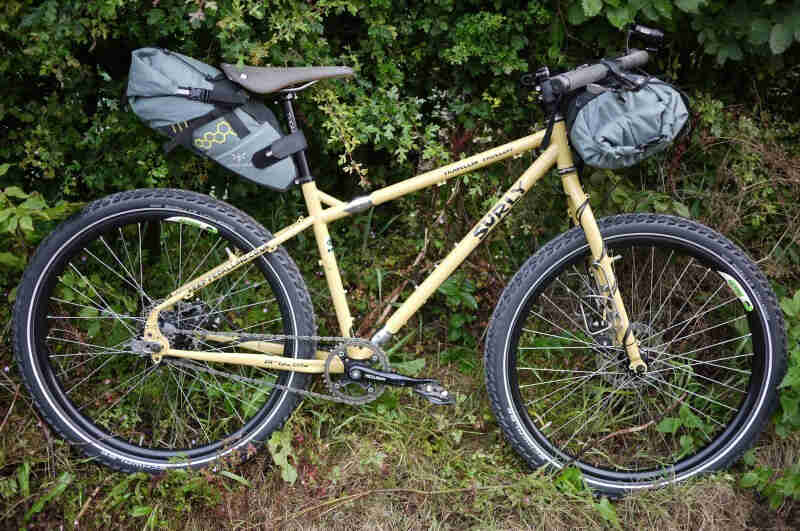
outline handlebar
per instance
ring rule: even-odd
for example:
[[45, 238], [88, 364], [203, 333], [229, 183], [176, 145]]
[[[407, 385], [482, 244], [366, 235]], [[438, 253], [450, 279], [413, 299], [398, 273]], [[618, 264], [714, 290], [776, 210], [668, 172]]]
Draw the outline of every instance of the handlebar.
[[[577, 69], [554, 76], [550, 78], [554, 92], [565, 94], [605, 78], [608, 73], [608, 67], [601, 63], [597, 63], [590, 66], [581, 67]], [[614, 60], [621, 69], [629, 69], [641, 66], [647, 63], [650, 55], [647, 51], [641, 50], [634, 50], [630, 53]]]

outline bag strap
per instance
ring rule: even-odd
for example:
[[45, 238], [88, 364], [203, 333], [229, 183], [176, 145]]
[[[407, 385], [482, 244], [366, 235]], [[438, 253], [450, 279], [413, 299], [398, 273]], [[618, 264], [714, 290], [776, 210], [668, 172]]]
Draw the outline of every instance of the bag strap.
[[254, 153], [251, 159], [254, 167], [258, 169], [262, 169], [274, 164], [287, 157], [308, 148], [308, 144], [301, 130], [297, 130], [289, 135], [281, 137], [270, 145]]
[[620, 82], [625, 90], [637, 91], [647, 85], [649, 79], [638, 81], [630, 76], [620, 68], [616, 61], [603, 59], [599, 62], [607, 67], [611, 76], [620, 81]]
[[215, 103], [229, 105], [242, 105], [248, 102], [249, 98], [245, 92], [234, 88], [232, 83], [224, 81], [214, 83], [212, 89], [207, 89], [191, 87], [179, 87], [176, 95], [185, 97], [192, 100], [207, 103]]

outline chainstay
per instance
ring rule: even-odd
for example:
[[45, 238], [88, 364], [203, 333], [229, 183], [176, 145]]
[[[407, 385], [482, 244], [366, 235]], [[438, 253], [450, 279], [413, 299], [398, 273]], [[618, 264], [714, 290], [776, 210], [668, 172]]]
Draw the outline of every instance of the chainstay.
[[[356, 400], [292, 387], [262, 380], [235, 375], [221, 371], [193, 362], [177, 359], [167, 359], [166, 363], [236, 380], [260, 386], [265, 386], [294, 393], [302, 396], [321, 399], [351, 405], [362, 405]], [[367, 340], [359, 338], [349, 338], [333, 336], [305, 336], [283, 335], [253, 334], [242, 334], [219, 332], [207, 332], [212, 335], [234, 337], [242, 341], [253, 340], [283, 342], [288, 341], [312, 341], [316, 343], [335, 343], [337, 348], [342, 348], [348, 345], [359, 346], [368, 345], [371, 349], [376, 347]], [[190, 330], [177, 330], [177, 333], [196, 335], [208, 331]]]

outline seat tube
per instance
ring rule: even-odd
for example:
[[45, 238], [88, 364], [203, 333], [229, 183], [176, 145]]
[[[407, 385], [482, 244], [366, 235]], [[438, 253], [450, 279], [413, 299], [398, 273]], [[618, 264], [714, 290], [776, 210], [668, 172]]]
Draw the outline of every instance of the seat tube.
[[552, 139], [560, 147], [557, 162], [558, 170], [567, 199], [569, 215], [577, 225], [583, 229], [590, 247], [592, 255], [591, 269], [600, 292], [610, 304], [606, 304], [606, 312], [611, 311], [610, 324], [615, 328], [616, 344], [625, 348], [629, 359], [629, 369], [638, 372], [644, 372], [647, 368], [642, 358], [636, 337], [630, 326], [630, 321], [620, 291], [620, 287], [613, 270], [613, 258], [609, 256], [604, 242], [589, 202], [589, 197], [582, 188], [575, 168], [563, 118], [554, 124]]
[[351, 337], [352, 319], [335, 255], [332, 242], [327, 225], [321, 218], [322, 207], [315, 181], [311, 180], [302, 184], [301, 188], [308, 208], [309, 213], [313, 220], [313, 230], [317, 242], [320, 258], [320, 264], [323, 269], [332, 299], [342, 337]]

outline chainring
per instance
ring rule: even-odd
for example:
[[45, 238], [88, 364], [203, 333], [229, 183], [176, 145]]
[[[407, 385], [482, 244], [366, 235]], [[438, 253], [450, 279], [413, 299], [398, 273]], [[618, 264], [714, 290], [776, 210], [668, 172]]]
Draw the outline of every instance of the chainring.
[[379, 370], [390, 371], [390, 366], [388, 358], [382, 350], [370, 342], [361, 340], [349, 340], [341, 343], [334, 348], [325, 360], [324, 375], [326, 385], [330, 393], [340, 401], [346, 403], [354, 405], [362, 405], [373, 401], [380, 397], [386, 387], [385, 385], [371, 380], [358, 380], [350, 378], [347, 374], [337, 375], [330, 372], [331, 363], [337, 358], [341, 360], [347, 371], [347, 347], [353, 344], [371, 350], [373, 354], [369, 359], [361, 362]]

